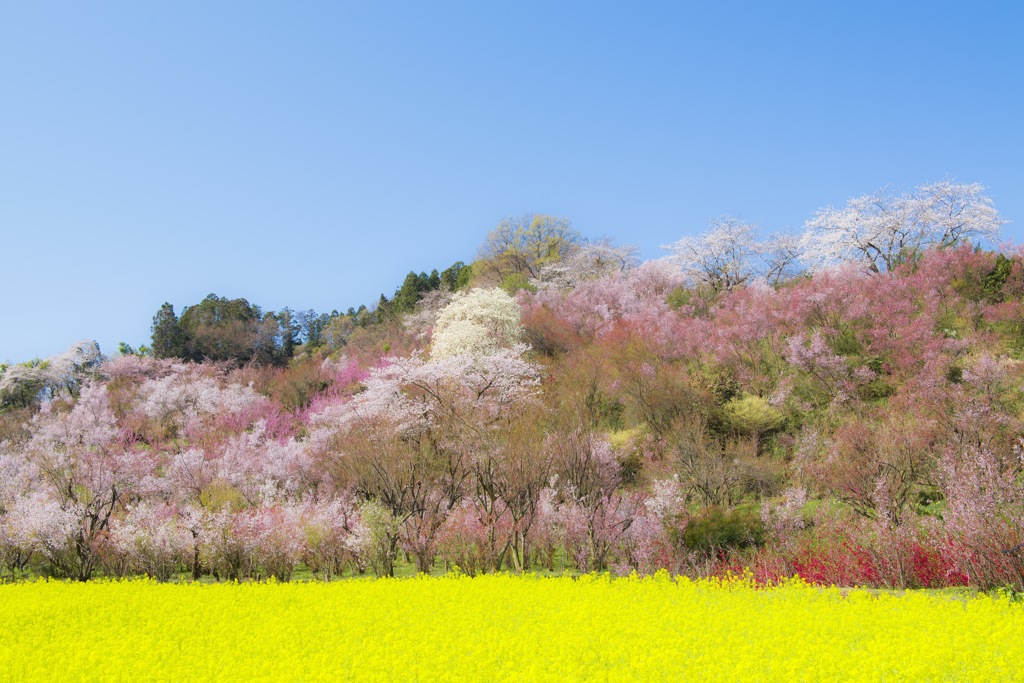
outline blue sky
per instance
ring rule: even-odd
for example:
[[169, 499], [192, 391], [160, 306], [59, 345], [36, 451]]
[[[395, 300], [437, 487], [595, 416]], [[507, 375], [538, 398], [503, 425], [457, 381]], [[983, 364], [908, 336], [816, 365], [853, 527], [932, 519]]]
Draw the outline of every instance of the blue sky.
[[6, 4], [0, 10], [0, 297], [0, 361], [51, 355], [86, 337], [113, 354], [119, 341], [147, 343], [152, 315], [167, 300], [179, 311], [210, 293], [245, 298], [267, 310], [283, 308], [345, 309], [393, 292], [409, 270], [442, 269], [457, 260], [471, 261], [484, 235], [506, 216], [538, 211], [568, 217], [584, 235], [638, 244], [645, 258], [660, 256], [659, 246], [703, 229], [710, 217], [730, 213], [770, 229], [798, 228], [819, 208], [888, 185], [908, 187], [948, 177], [983, 183], [1006, 219], [1006, 237], [1024, 242], [1024, 40], [1024, 5], [1017, 3], [452, 3], [135, 2]]

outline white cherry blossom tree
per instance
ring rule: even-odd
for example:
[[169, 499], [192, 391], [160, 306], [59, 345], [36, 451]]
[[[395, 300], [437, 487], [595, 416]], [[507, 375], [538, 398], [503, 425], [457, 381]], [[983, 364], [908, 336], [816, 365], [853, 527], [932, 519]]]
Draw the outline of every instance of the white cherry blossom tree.
[[755, 278], [762, 277], [775, 284], [797, 272], [798, 251], [795, 237], [786, 233], [776, 233], [764, 241], [760, 241], [757, 225], [729, 216], [723, 216], [710, 220], [708, 229], [700, 235], [685, 237], [663, 248], [673, 253], [667, 258], [682, 267], [685, 276], [690, 283], [707, 285], [719, 292], [747, 284]]
[[467, 354], [477, 356], [489, 355], [519, 343], [522, 337], [521, 316], [519, 304], [501, 289], [484, 289], [480, 288], [456, 296], [438, 315], [433, 333], [431, 359], [436, 360]]
[[873, 272], [889, 270], [905, 260], [916, 256], [931, 246], [948, 247], [970, 240], [994, 241], [998, 239], [1000, 227], [1005, 221], [996, 210], [990, 197], [983, 194], [985, 188], [979, 184], [962, 184], [946, 179], [935, 183], [921, 186], [904, 193], [893, 193], [885, 190], [850, 199], [844, 208], [825, 207], [805, 224], [805, 231], [801, 239], [802, 258], [813, 267], [825, 267], [843, 262], [862, 262]]

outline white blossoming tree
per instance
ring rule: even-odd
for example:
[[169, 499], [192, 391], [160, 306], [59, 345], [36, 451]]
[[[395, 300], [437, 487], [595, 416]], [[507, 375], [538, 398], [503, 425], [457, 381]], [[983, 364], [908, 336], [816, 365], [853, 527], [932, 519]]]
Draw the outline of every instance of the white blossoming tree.
[[797, 272], [797, 252], [795, 236], [779, 232], [763, 241], [759, 240], [757, 226], [728, 215], [711, 219], [708, 229], [700, 235], [685, 237], [672, 244], [661, 247], [671, 252], [668, 259], [680, 265], [689, 282], [709, 286], [716, 292], [747, 284], [756, 277], [763, 277], [774, 285]]
[[519, 343], [522, 337], [520, 305], [510, 296], [499, 288], [489, 289], [476, 289], [464, 294], [458, 294], [438, 315], [433, 334], [431, 357], [434, 361], [461, 355], [486, 356]]
[[612, 244], [610, 240], [603, 239], [597, 241], [573, 244], [561, 260], [545, 265], [540, 269], [538, 277], [531, 280], [530, 284], [539, 289], [548, 289], [571, 290], [584, 282], [628, 272], [639, 266], [639, 248], [633, 245], [617, 246]]
[[37, 360], [10, 366], [0, 372], [0, 407], [8, 405], [28, 405], [44, 398], [51, 398], [63, 393], [73, 397], [77, 396], [83, 380], [92, 375], [103, 359], [98, 344], [94, 341], [83, 340], [77, 342], [65, 351], [42, 361]]
[[970, 240], [998, 240], [1000, 226], [1006, 222], [995, 209], [991, 198], [983, 194], [985, 188], [979, 184], [960, 184], [947, 179], [900, 194], [883, 191], [850, 199], [846, 207], [839, 209], [828, 207], [819, 211], [814, 218], [806, 222], [801, 242], [802, 258], [813, 267], [825, 267], [843, 262], [862, 262], [873, 272], [891, 269], [907, 258], [912, 258], [932, 246], [951, 246]]

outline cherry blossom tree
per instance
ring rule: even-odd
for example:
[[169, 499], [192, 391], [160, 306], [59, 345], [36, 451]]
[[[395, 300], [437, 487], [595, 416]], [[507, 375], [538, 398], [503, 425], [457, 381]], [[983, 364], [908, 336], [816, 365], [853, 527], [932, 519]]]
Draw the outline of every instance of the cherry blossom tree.
[[179, 513], [175, 505], [161, 502], [142, 501], [129, 507], [126, 514], [114, 518], [111, 523], [108, 545], [110, 549], [125, 560], [126, 568], [138, 573], [143, 573], [158, 580], [166, 581], [182, 566], [187, 564], [193, 550], [193, 535], [180, 522]]
[[994, 242], [998, 239], [1000, 227], [1005, 221], [998, 213], [991, 198], [983, 194], [985, 188], [979, 184], [962, 184], [947, 179], [902, 193], [883, 191], [850, 199], [842, 210], [829, 207], [821, 210], [805, 224], [805, 231], [801, 241], [804, 260], [817, 268], [848, 261], [860, 263], [874, 272], [892, 269], [905, 260], [919, 257], [927, 247], [950, 247], [967, 240], [979, 240]]
[[641, 495], [626, 496], [620, 515], [631, 519], [629, 525], [620, 536], [617, 546], [621, 557], [621, 566], [616, 570], [620, 573], [624, 573], [628, 570], [649, 574], [666, 567], [666, 560], [670, 553], [670, 541], [664, 521], [655, 514]]
[[304, 555], [303, 560], [307, 567], [324, 581], [329, 581], [335, 576], [341, 574], [347, 564], [359, 565], [357, 552], [353, 542], [353, 534], [359, 519], [356, 503], [351, 495], [343, 493], [335, 497], [306, 504], [304, 511], [302, 531], [304, 543]]
[[526, 570], [529, 559], [528, 537], [536, 515], [540, 492], [547, 483], [553, 467], [550, 444], [542, 426], [546, 415], [538, 405], [522, 405], [520, 409], [483, 432], [481, 442], [474, 448], [469, 460], [472, 473], [472, 483], [469, 497], [481, 523], [487, 529], [486, 548], [496, 571], [505, 560], [517, 571]]
[[364, 499], [378, 501], [396, 521], [395, 548], [400, 542], [415, 555], [421, 571], [428, 571], [433, 562], [434, 538], [450, 509], [462, 499], [473, 457], [488, 439], [488, 433], [506, 419], [516, 405], [533, 400], [540, 382], [535, 368], [521, 357], [522, 347], [483, 356], [464, 354], [427, 362], [419, 354], [390, 360], [365, 379], [365, 390], [347, 401], [330, 406], [310, 417], [310, 446], [331, 473], [337, 488], [352, 487]]
[[584, 282], [630, 271], [639, 266], [638, 248], [632, 245], [614, 246], [609, 239], [574, 244], [567, 252], [561, 261], [548, 264], [541, 268], [538, 276], [530, 283], [539, 288], [551, 288], [570, 290]]
[[755, 276], [758, 257], [763, 249], [757, 239], [757, 226], [728, 215], [710, 220], [708, 230], [699, 236], [685, 237], [670, 245], [661, 247], [672, 252], [671, 259], [679, 264], [690, 281], [707, 285], [716, 290], [724, 290], [745, 284]]
[[38, 469], [40, 489], [63, 511], [77, 516], [77, 527], [73, 538], [75, 553], [57, 564], [59, 569], [67, 575], [84, 580], [91, 576], [96, 563], [95, 542], [108, 529], [111, 518], [127, 501], [141, 493], [140, 486], [145, 476], [152, 469], [151, 454], [131, 448], [122, 440], [122, 434], [109, 404], [106, 387], [100, 384], [90, 383], [83, 388], [79, 399], [69, 411], [48, 402], [34, 421], [32, 441], [27, 445], [27, 454]]
[[776, 286], [797, 276], [800, 272], [801, 249], [798, 236], [787, 232], [775, 232], [759, 245], [759, 249], [761, 260], [759, 275], [765, 279], [770, 285]]
[[964, 444], [949, 450], [942, 464], [942, 479], [947, 508], [944, 514], [947, 529], [960, 545], [956, 559], [959, 567], [975, 585], [988, 588], [1009, 584], [1020, 590], [1024, 587], [1024, 489], [1020, 484], [1024, 469], [1024, 452], [1018, 443], [1010, 453], [998, 453], [987, 445]]
[[622, 470], [608, 441], [596, 434], [576, 428], [562, 430], [551, 435], [549, 442], [562, 501], [559, 507], [559, 516], [568, 552], [573, 555], [579, 568], [586, 571], [601, 570], [606, 567], [610, 551], [632, 524], [634, 509], [620, 493]]
[[27, 405], [35, 403], [42, 399], [57, 397], [62, 394], [72, 397], [77, 396], [84, 381], [94, 375], [103, 359], [98, 344], [94, 341], [82, 340], [74, 344], [65, 351], [42, 361], [37, 360], [6, 367], [0, 374], [0, 408], [10, 405]]
[[496, 289], [475, 289], [467, 293], [457, 293], [451, 302], [439, 312], [433, 332], [431, 357], [435, 360], [466, 354], [487, 355], [519, 343], [522, 336], [520, 307], [517, 302], [502, 290]]

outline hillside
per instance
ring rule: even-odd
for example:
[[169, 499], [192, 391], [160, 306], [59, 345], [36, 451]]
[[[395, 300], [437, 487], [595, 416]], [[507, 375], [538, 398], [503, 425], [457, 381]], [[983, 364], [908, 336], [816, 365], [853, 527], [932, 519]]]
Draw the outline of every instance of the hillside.
[[[33, 573], [82, 578], [129, 574], [288, 578], [302, 564], [321, 577], [371, 570], [387, 576], [404, 560], [427, 572], [456, 565], [466, 572], [572, 569], [713, 574], [748, 566], [763, 580], [797, 573], [813, 581], [884, 586], [1009, 585], [1024, 590], [1024, 489], [1022, 485], [1024, 269], [1021, 256], [971, 246], [996, 214], [938, 232], [936, 217], [917, 218], [923, 229], [886, 251], [827, 249], [842, 216], [821, 214], [801, 241], [781, 235], [759, 242], [750, 227], [730, 218], [670, 247], [674, 258], [638, 264], [634, 250], [584, 239], [565, 222], [537, 215], [503, 223], [488, 236], [475, 263], [408, 277], [393, 298], [343, 314], [265, 313], [247, 301], [211, 297], [177, 315], [167, 304], [155, 316], [152, 345], [107, 359], [86, 342], [57, 358], [4, 368], [0, 396], [0, 561], [12, 577]], [[991, 203], [961, 196], [963, 208], [980, 211]]]

